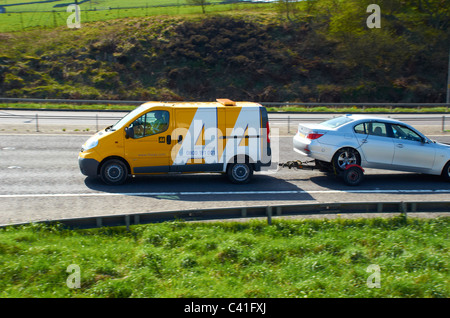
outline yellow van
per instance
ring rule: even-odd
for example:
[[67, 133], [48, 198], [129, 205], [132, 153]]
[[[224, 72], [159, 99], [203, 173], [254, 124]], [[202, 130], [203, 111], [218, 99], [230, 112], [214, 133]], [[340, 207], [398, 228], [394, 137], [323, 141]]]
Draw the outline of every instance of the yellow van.
[[219, 99], [215, 102], [180, 102], [176, 103], [154, 102], [147, 102], [133, 110], [116, 123], [99, 132], [87, 140], [83, 145], [78, 159], [81, 172], [86, 176], [99, 177], [107, 184], [115, 185], [124, 183], [130, 175], [170, 173], [215, 172], [226, 173], [233, 183], [247, 183], [255, 171], [260, 171], [262, 166], [271, 166], [271, 153], [267, 110], [259, 104], [250, 102], [235, 102], [228, 99]]

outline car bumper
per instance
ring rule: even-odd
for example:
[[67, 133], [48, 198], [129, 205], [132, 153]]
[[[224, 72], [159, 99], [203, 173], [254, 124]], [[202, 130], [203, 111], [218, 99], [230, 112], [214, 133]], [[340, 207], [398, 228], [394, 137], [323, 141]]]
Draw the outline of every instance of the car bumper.
[[293, 149], [298, 153], [305, 156], [310, 156], [311, 154], [310, 146], [311, 142], [310, 140], [302, 137], [297, 133], [294, 137], [293, 140]]
[[293, 139], [293, 150], [301, 155], [316, 159], [323, 161], [330, 162], [333, 154], [333, 149], [326, 145], [320, 143], [316, 141], [312, 141], [296, 134]]
[[78, 160], [80, 170], [82, 174], [88, 176], [92, 177], [96, 177], [98, 174], [98, 169], [99, 163], [98, 161], [94, 159], [86, 158], [79, 157]]

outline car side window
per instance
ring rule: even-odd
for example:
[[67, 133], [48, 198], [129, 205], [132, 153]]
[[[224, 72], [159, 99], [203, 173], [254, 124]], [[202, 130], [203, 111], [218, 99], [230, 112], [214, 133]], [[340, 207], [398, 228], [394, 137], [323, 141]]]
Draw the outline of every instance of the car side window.
[[391, 125], [392, 129], [394, 138], [399, 139], [405, 140], [409, 140], [421, 142], [423, 140], [422, 139], [417, 133], [410, 129], [404, 126], [393, 124]]
[[367, 134], [366, 125], [365, 123], [361, 123], [361, 124], [356, 125], [354, 128], [355, 133], [360, 134]]
[[386, 125], [385, 123], [375, 122], [371, 122], [367, 124], [367, 133], [370, 135], [385, 137], [389, 137]]
[[169, 112], [161, 110], [156, 110], [147, 113], [143, 115], [137, 119], [131, 124], [129, 128], [133, 128], [134, 134], [134, 139], [136, 139], [153, 135], [161, 133], [168, 129], [169, 121]]

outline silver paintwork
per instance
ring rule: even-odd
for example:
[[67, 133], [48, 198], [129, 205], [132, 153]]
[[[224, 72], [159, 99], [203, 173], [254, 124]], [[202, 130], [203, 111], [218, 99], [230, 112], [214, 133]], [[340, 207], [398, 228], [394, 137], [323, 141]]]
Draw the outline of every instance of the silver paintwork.
[[[450, 145], [442, 144], [431, 140], [411, 126], [396, 120], [371, 116], [359, 115], [348, 115], [340, 117], [352, 120], [334, 129], [320, 124], [299, 124], [297, 132], [293, 139], [294, 151], [315, 159], [331, 163], [333, 157], [338, 150], [344, 148], [352, 148], [357, 150], [360, 155], [362, 167], [401, 171], [416, 172], [437, 175], [441, 175], [444, 167], [450, 159]], [[305, 137], [310, 133], [324, 134], [319, 138], [311, 140]], [[343, 155], [341, 159], [342, 163], [354, 163], [353, 158], [347, 158]], [[355, 132], [355, 127], [362, 124], [365, 123], [365, 131]]]

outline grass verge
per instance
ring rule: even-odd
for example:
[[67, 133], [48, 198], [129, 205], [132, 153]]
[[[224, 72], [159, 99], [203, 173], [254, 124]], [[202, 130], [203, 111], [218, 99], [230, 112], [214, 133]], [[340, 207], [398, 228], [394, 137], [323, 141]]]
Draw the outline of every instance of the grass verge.
[[[123, 228], [107, 228], [87, 230], [65, 230], [57, 226], [34, 224], [17, 228], [9, 227], [0, 230], [0, 297], [254, 297], [449, 297], [449, 235], [450, 218], [418, 219], [393, 217], [387, 219], [275, 220], [271, 226], [263, 221], [197, 223], [177, 222], [135, 226], [128, 232]], [[72, 263], [80, 268], [80, 288], [68, 288], [66, 284], [70, 273], [66, 271]], [[373, 273], [367, 270], [370, 265], [379, 265], [379, 288], [369, 288], [367, 283]]]

